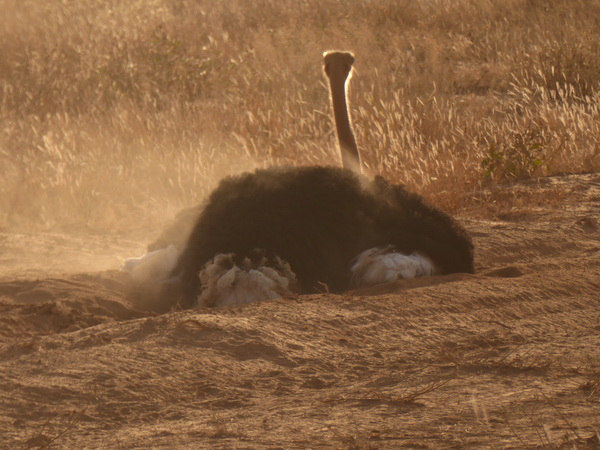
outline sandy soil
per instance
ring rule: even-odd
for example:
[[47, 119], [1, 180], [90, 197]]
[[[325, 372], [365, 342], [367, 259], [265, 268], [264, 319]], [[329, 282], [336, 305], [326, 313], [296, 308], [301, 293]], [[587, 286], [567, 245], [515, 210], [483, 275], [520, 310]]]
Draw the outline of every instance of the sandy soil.
[[474, 236], [477, 248], [477, 274], [411, 280], [340, 295], [320, 294], [217, 310], [179, 311], [159, 314], [160, 308], [130, 296], [127, 277], [117, 270], [120, 259], [140, 253], [150, 237], [53, 233], [29, 235], [0, 234], [0, 447], [5, 448], [98, 448], [197, 447], [252, 448], [257, 447], [408, 448], [595, 448], [600, 442], [600, 174], [552, 178], [524, 183], [491, 194], [487, 209], [494, 209], [494, 202], [512, 204], [501, 215], [467, 211], [462, 219]]

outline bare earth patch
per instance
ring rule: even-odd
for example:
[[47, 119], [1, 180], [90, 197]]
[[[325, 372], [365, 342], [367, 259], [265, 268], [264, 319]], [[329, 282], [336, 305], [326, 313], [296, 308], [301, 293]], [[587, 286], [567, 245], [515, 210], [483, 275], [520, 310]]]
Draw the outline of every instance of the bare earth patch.
[[[69, 236], [62, 234], [0, 235], [0, 448], [35, 448], [53, 446], [69, 448], [214, 447], [451, 448], [560, 447], [592, 448], [600, 444], [600, 174], [548, 178], [524, 183], [490, 194], [487, 206], [467, 211], [462, 219], [474, 236], [477, 250], [477, 274], [415, 279], [339, 295], [326, 293], [223, 309], [205, 309], [158, 314], [159, 308], [130, 298], [127, 278], [117, 270], [120, 259], [142, 251], [145, 240], [119, 236]], [[513, 207], [494, 213], [494, 202], [507, 202], [507, 194]]]

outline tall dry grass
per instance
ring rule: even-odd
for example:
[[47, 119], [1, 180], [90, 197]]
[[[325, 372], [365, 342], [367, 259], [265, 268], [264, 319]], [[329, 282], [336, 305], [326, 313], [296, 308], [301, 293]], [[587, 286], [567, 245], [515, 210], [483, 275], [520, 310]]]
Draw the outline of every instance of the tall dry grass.
[[594, 0], [366, 0], [344, 1], [322, 0], [186, 0], [74, 1], [0, 0], [0, 225], [3, 229], [46, 228], [61, 225], [123, 230], [144, 223], [153, 225], [172, 216], [180, 208], [200, 202], [222, 176], [260, 166], [279, 164], [337, 164], [337, 153], [326, 85], [319, 66], [323, 49], [352, 49], [358, 58], [350, 96], [357, 138], [369, 170], [410, 186], [437, 203], [453, 209], [471, 200], [483, 185], [521, 177], [600, 169], [600, 35], [597, 31], [600, 3]]

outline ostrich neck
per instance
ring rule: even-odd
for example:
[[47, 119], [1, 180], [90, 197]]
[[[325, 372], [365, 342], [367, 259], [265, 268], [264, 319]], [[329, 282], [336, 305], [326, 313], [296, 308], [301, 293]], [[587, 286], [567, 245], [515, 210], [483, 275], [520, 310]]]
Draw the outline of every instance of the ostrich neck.
[[360, 157], [349, 117], [346, 97], [345, 82], [336, 80], [330, 80], [330, 87], [335, 120], [343, 167], [354, 171], [360, 173], [361, 169]]

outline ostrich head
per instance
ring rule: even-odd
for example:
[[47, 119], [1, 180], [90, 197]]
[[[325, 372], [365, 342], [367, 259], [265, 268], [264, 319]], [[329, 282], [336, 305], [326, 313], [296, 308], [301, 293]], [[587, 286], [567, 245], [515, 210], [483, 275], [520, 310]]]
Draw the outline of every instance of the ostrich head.
[[342, 162], [342, 166], [359, 173], [361, 172], [361, 166], [360, 157], [351, 124], [348, 112], [347, 93], [347, 82], [351, 78], [352, 66], [354, 60], [354, 56], [348, 52], [329, 51], [324, 53], [324, 70], [329, 80], [331, 97], [333, 107], [336, 126]]
[[323, 53], [324, 63], [324, 70], [327, 76], [331, 79], [332, 77], [345, 83], [349, 76], [352, 70], [352, 66], [355, 60], [354, 56], [351, 52], [328, 51]]

